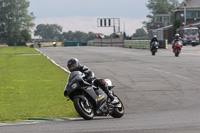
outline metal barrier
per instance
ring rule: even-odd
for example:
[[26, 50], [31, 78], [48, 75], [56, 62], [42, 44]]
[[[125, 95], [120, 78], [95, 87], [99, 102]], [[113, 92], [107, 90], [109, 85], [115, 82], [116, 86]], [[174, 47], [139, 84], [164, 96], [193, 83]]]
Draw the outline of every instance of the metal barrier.
[[87, 45], [86, 42], [80, 41], [64, 41], [64, 45], [65, 47], [76, 46], [86, 46]]
[[95, 41], [91, 40], [87, 42], [87, 46], [94, 46], [94, 42]]
[[167, 39], [165, 40], [159, 40], [159, 48], [165, 48], [166, 49], [167, 48], [168, 40]]
[[[143, 49], [150, 49], [150, 40], [124, 40], [124, 47], [130, 48]], [[159, 48], [165, 48], [166, 50], [167, 46], [168, 41], [166, 40], [159, 40]]]
[[91, 41], [88, 41], [87, 45], [90, 46], [103, 46], [101, 47], [106, 46], [110, 46], [123, 47], [124, 43], [125, 42], [121, 39], [117, 38], [111, 38], [109, 39], [95, 39]]
[[[94, 39], [96, 40], [92, 40], [87, 42], [87, 46], [113, 46], [124, 47], [129, 48], [144, 49], [149, 49], [150, 47], [150, 40], [129, 40], [113, 39]], [[166, 50], [168, 42], [167, 40], [166, 40], [159, 40], [159, 48], [165, 48]]]
[[130, 48], [143, 49], [149, 49], [150, 47], [150, 40], [125, 40], [124, 43], [124, 47]]

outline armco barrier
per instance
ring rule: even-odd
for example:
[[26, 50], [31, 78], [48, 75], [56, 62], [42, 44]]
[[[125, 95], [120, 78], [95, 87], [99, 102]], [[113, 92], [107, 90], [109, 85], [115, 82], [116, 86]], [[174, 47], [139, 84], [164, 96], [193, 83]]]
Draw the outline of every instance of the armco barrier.
[[87, 42], [87, 46], [94, 46], [94, 42], [95, 41], [91, 40]]
[[159, 48], [163, 48], [167, 49], [168, 40], [167, 39], [165, 40], [159, 40]]
[[[124, 47], [130, 48], [143, 49], [149, 49], [150, 47], [150, 40], [124, 40]], [[159, 48], [163, 48], [167, 49], [167, 47], [168, 41], [166, 40], [159, 40]]]
[[[124, 47], [129, 48], [144, 49], [149, 49], [150, 47], [150, 40], [129, 40], [113, 39], [94, 39], [96, 40], [92, 40], [87, 42], [87, 46], [111, 46]], [[166, 50], [167, 46], [168, 41], [166, 40], [159, 40], [159, 48], [165, 48]]]
[[64, 41], [64, 45], [65, 47], [78, 46], [86, 46], [87, 45], [86, 42], [80, 41]]
[[143, 49], [149, 49], [150, 47], [150, 40], [124, 40], [124, 47], [130, 48]]
[[121, 39], [117, 38], [111, 38], [107, 39], [95, 39], [92, 41], [88, 41], [87, 45], [88, 43], [88, 46], [103, 46], [101, 47], [110, 46], [123, 47], [124, 43], [125, 42]]

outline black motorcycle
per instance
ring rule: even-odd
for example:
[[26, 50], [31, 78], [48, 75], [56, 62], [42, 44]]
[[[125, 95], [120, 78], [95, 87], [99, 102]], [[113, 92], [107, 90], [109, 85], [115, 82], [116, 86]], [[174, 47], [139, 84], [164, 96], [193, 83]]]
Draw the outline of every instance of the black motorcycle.
[[[65, 96], [73, 101], [74, 106], [79, 115], [85, 119], [85, 120], [89, 120], [93, 119], [94, 116], [105, 116], [110, 115], [115, 118], [119, 118], [123, 116], [124, 114], [124, 107], [120, 99], [114, 93], [113, 95], [118, 98], [119, 102], [119, 103], [115, 105], [111, 104], [111, 101], [102, 89], [98, 88], [95, 86], [89, 83], [84, 80], [85, 75], [79, 71], [73, 71], [69, 76], [67, 85], [66, 85], [64, 93]], [[113, 87], [114, 87], [109, 79], [105, 79], [110, 91]]]
[[158, 47], [158, 42], [154, 41], [155, 42], [152, 42], [150, 46], [150, 50], [152, 53], [152, 55], [155, 55], [156, 51], [157, 53]]

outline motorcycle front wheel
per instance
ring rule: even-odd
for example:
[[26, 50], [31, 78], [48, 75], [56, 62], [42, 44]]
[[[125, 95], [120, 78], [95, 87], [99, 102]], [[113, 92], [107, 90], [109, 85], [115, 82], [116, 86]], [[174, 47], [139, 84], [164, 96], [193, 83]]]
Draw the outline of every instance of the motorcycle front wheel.
[[176, 49], [175, 52], [175, 56], [178, 57], [179, 55], [179, 49]]
[[121, 118], [124, 114], [124, 107], [122, 102], [119, 98], [118, 96], [114, 95], [114, 96], [118, 98], [119, 102], [119, 104], [115, 105], [115, 108], [114, 106], [112, 114], [109, 114], [114, 118]]
[[153, 49], [152, 54], [154, 57], [156, 52], [154, 50]]
[[93, 119], [94, 115], [94, 109], [90, 106], [91, 107], [87, 107], [85, 103], [81, 98], [78, 97], [73, 100], [74, 106], [79, 115], [86, 120], [90, 120]]

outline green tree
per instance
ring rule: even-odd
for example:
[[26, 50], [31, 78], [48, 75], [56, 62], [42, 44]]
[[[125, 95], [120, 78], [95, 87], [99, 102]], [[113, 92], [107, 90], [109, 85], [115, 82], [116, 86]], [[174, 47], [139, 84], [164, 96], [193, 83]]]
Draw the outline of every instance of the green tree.
[[147, 8], [149, 9], [151, 14], [148, 14], [147, 17], [151, 19], [153, 18], [153, 15], [158, 14], [167, 14], [179, 4], [178, 0], [148, 0], [148, 4], [146, 4]]
[[133, 34], [133, 37], [147, 37], [147, 32], [143, 29], [145, 28], [140, 28], [135, 31], [137, 32]]
[[38, 25], [37, 26], [35, 32], [34, 30], [34, 34], [35, 36], [39, 36], [42, 37], [43, 39], [52, 40], [58, 40], [60, 37], [60, 35], [62, 31], [62, 27], [60, 25], [56, 24], [40, 24]]
[[4, 41], [3, 42], [8, 44], [10, 46], [17, 45], [21, 45], [26, 43], [26, 41], [30, 39], [31, 28], [35, 25], [34, 24], [32, 21], [34, 20], [34, 16], [33, 13], [28, 14], [28, 9], [30, 2], [26, 0], [0, 0], [0, 39]]
[[73, 35], [75, 34], [71, 31], [67, 31], [69, 32], [63, 32], [62, 34], [62, 38], [63, 40], [72, 41], [73, 39]]
[[84, 41], [93, 40], [95, 37], [95, 33], [91, 32], [87, 33], [79, 31], [71, 32], [73, 31], [69, 31], [67, 32], [63, 32], [62, 35], [62, 40], [71, 41]]
[[74, 33], [74, 37], [75, 41], [86, 41], [88, 36], [87, 33], [81, 32], [82, 31], [77, 31]]
[[20, 46], [25, 46], [26, 45], [26, 41], [27, 43], [30, 39], [31, 41], [31, 35], [28, 30], [22, 30], [21, 33], [21, 38], [18, 42], [17, 44], [18, 46], [22, 45]]
[[175, 20], [173, 24], [173, 35], [177, 34], [176, 33], [176, 29], [180, 28], [180, 20]]
[[89, 40], [93, 40], [94, 39], [96, 34], [92, 32], [90, 32], [88, 33], [87, 42]]

